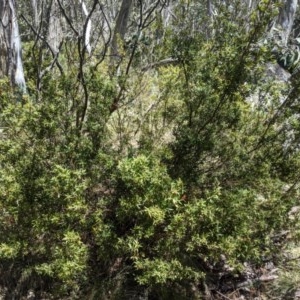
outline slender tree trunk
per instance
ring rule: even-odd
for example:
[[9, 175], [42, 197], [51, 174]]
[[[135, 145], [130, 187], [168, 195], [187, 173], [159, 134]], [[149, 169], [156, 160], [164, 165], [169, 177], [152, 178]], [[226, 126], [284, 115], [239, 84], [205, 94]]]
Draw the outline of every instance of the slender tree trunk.
[[114, 31], [111, 48], [111, 52], [112, 58], [113, 60], [119, 56], [120, 55], [120, 51], [118, 43], [119, 41], [123, 41], [127, 30], [127, 25], [130, 14], [132, 4], [133, 0], [123, 0], [118, 14]]
[[38, 26], [38, 10], [37, 1], [35, 0], [31, 0], [31, 5], [32, 13], [33, 23], [36, 29]]
[[207, 5], [206, 3], [207, 7], [207, 12], [208, 16], [210, 16], [211, 17], [213, 13], [213, 5], [211, 0], [207, 0]]
[[59, 50], [59, 46], [64, 37], [64, 27], [65, 27], [63, 23], [64, 19], [62, 15], [61, 11], [58, 5], [57, 1], [53, 0], [52, 2], [51, 0], [51, 5], [49, 8], [47, 19], [48, 19], [47, 38], [47, 40], [50, 46], [54, 52], [58, 52]]
[[0, 0], [0, 63], [0, 77], [8, 76], [10, 78], [12, 85], [18, 85], [20, 88], [25, 89], [25, 82], [22, 62], [21, 55], [21, 44], [17, 17], [15, 7], [15, 0]]
[[282, 31], [281, 33], [281, 37], [283, 45], [287, 45], [288, 39], [291, 33], [294, 21], [297, 8], [298, 0], [285, 0], [279, 15], [278, 22], [280, 26]]
[[7, 30], [4, 29], [9, 26], [8, 21], [8, 16], [6, 16], [6, 5], [7, 5], [4, 1], [0, 1], [0, 12], [1, 16], [0, 33], [0, 77], [3, 77], [8, 75], [8, 47], [9, 43], [8, 41]]

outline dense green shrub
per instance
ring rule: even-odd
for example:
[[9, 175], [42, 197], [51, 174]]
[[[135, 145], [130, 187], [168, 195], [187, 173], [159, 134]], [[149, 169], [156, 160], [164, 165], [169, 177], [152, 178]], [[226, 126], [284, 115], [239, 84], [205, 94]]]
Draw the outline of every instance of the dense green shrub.
[[[250, 16], [250, 23], [246, 26], [241, 19], [234, 19], [225, 6], [213, 21], [214, 31], [209, 36], [206, 31], [189, 33], [189, 24], [179, 28], [181, 34], [169, 27], [164, 49], [156, 49], [160, 53], [170, 54], [176, 65], [163, 66], [158, 70], [145, 71], [157, 86], [147, 89], [143, 95], [140, 89], [141, 75], [138, 70], [115, 78], [107, 71], [107, 61], [102, 62], [104, 72], [98, 73], [85, 65], [81, 73], [67, 61], [72, 59], [64, 52], [62, 62], [67, 65], [65, 74], [43, 77], [41, 90], [34, 96], [16, 94], [5, 81], [0, 81], [0, 276], [0, 284], [9, 290], [7, 297], [22, 297], [32, 288], [39, 298], [45, 291], [58, 299], [63, 297], [97, 299], [132, 299], [140, 297], [159, 299], [191, 299], [200, 297], [206, 283], [220, 281], [219, 272], [239, 276], [246, 261], [259, 266], [263, 261], [275, 259], [282, 248], [282, 243], [275, 243], [273, 237], [283, 230], [296, 229], [289, 239], [297, 239], [297, 218], [291, 219], [289, 213], [298, 200], [299, 164], [299, 126], [298, 105], [299, 79], [296, 75], [290, 83], [276, 82], [265, 74], [265, 63], [272, 61], [271, 48], [262, 43], [266, 26], [274, 13], [263, 0], [258, 10]], [[124, 123], [114, 127], [112, 120], [124, 120], [121, 116], [135, 110], [135, 106], [144, 103], [131, 100], [140, 92], [151, 105], [143, 117], [135, 116], [128, 126], [140, 122], [134, 135], [130, 129], [123, 135]], [[157, 140], [164, 135], [168, 135], [163, 142]], [[27, 76], [34, 77], [32, 69]], [[154, 105], [151, 100], [158, 95]]]

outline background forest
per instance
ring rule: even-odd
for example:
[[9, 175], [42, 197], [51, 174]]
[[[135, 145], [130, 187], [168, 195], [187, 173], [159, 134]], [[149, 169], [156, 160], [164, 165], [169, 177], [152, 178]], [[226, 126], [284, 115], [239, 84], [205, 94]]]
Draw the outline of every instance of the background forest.
[[241, 1], [147, 0], [0, 0], [0, 299], [284, 299], [297, 299], [300, 292], [299, 241], [300, 223], [300, 118], [300, 15], [297, 9], [297, 0], [245, 0]]

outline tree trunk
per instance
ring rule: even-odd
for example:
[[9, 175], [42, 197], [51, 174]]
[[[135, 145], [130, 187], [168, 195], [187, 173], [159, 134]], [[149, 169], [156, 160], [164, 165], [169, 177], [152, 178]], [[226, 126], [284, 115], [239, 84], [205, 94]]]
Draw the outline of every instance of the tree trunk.
[[18, 85], [21, 89], [25, 90], [25, 81], [24, 77], [22, 61], [21, 56], [21, 44], [19, 31], [17, 17], [15, 9], [15, 4], [14, 0], [0, 0], [0, 16], [1, 20], [0, 27], [0, 77], [8, 76], [10, 78], [12, 85]]
[[288, 39], [291, 33], [292, 28], [294, 21], [295, 15], [297, 8], [298, 0], [285, 0], [280, 12], [278, 19], [278, 24], [280, 25], [281, 33], [281, 37], [283, 45], [286, 46], [288, 42]]
[[112, 59], [114, 60], [120, 55], [119, 51], [120, 53], [119, 44], [118, 46], [119, 41], [124, 41], [124, 37], [126, 33], [127, 29], [127, 25], [130, 14], [130, 12], [132, 4], [132, 0], [123, 0], [118, 14], [114, 31], [112, 42], [111, 51]]
[[47, 27], [47, 40], [52, 50], [56, 53], [59, 51], [59, 46], [64, 37], [64, 28], [65, 26], [64, 21], [65, 21], [63, 17], [60, 9], [57, 3], [57, 1], [53, 0], [49, 9], [47, 17], [48, 21]]

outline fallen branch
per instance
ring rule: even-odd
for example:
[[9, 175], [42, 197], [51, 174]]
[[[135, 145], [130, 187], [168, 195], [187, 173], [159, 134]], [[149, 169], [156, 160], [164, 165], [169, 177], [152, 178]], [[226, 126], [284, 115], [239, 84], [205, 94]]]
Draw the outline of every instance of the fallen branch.
[[278, 278], [278, 276], [276, 275], [263, 275], [258, 278], [251, 280], [247, 280], [236, 285], [236, 288], [239, 289], [248, 287], [254, 285], [258, 284], [265, 283], [272, 281]]
[[171, 58], [167, 58], [160, 61], [156, 62], [155, 62], [146, 66], [142, 68], [142, 71], [147, 71], [147, 70], [159, 67], [168, 65], [172, 64], [176, 64], [178, 63], [178, 59]]

